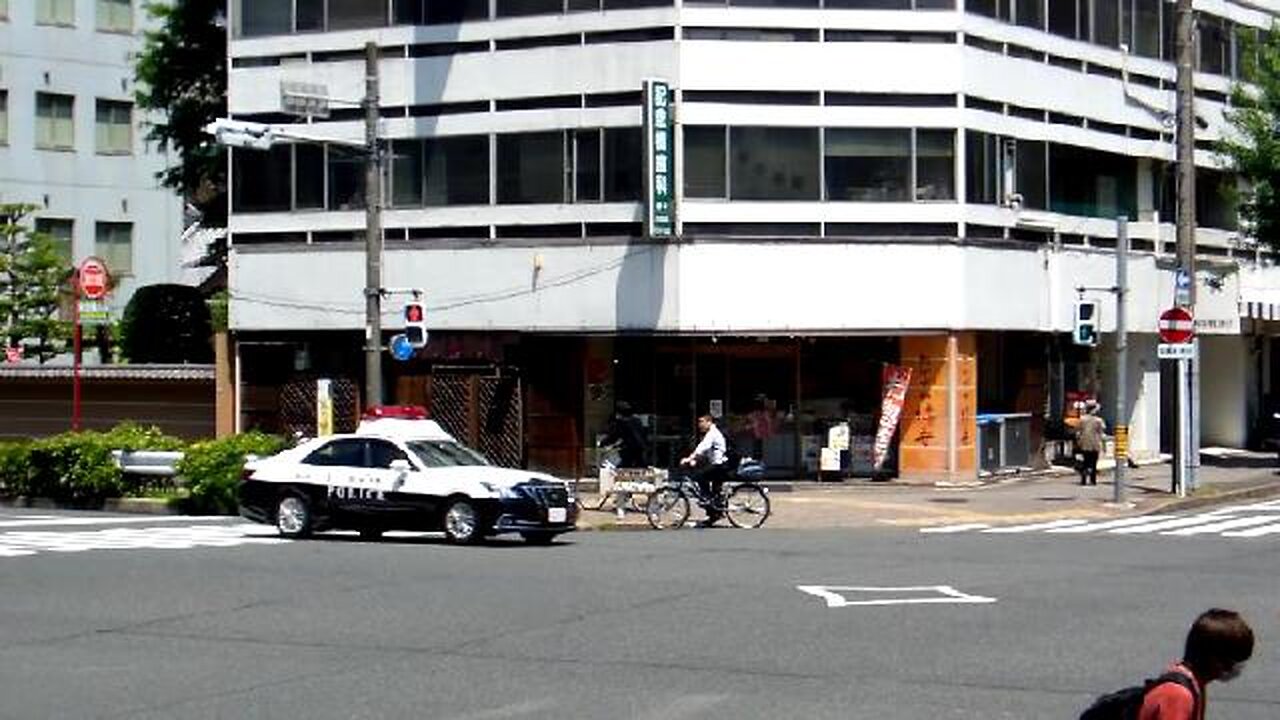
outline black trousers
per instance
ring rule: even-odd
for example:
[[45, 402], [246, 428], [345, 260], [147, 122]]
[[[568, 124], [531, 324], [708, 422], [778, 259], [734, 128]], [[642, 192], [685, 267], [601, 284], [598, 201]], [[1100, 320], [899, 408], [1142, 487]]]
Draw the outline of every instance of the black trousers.
[[1082, 451], [1082, 459], [1080, 467], [1081, 484], [1097, 485], [1097, 464], [1099, 456], [1099, 451]]
[[[723, 485], [728, 477], [727, 471], [723, 465], [706, 465], [693, 471], [692, 478], [697, 484], [703, 496], [711, 502], [712, 506], [718, 505]], [[709, 514], [714, 515], [720, 514], [709, 509]]]

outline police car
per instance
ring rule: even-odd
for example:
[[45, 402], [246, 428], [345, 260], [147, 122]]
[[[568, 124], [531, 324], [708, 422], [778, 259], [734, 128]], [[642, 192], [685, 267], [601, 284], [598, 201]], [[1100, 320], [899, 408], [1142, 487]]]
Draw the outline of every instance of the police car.
[[353, 529], [370, 538], [388, 530], [443, 531], [449, 542], [473, 543], [495, 534], [517, 532], [530, 543], [550, 543], [556, 535], [574, 530], [578, 512], [565, 483], [543, 473], [497, 467], [447, 433], [420, 408], [384, 407], [371, 410], [353, 434], [340, 434], [309, 440], [274, 456], [247, 464], [239, 490], [240, 515], [254, 521], [275, 525], [284, 537], [301, 538], [326, 529]]

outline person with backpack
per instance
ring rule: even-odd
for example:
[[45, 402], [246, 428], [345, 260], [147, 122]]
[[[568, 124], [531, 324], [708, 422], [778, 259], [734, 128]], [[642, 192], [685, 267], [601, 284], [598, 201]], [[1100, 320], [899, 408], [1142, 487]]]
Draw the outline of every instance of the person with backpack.
[[1253, 651], [1254, 635], [1248, 623], [1235, 611], [1215, 608], [1202, 613], [1191, 626], [1186, 639], [1183, 659], [1170, 665], [1163, 674], [1140, 685], [1124, 689], [1101, 697], [1080, 716], [1081, 720], [1204, 720], [1207, 701], [1204, 688], [1211, 682], [1226, 682], [1238, 677]]

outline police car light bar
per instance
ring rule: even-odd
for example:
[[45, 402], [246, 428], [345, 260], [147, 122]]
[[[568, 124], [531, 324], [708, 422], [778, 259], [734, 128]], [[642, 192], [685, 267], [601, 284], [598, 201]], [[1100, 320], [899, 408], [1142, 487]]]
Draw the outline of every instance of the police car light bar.
[[429, 419], [429, 415], [425, 408], [421, 406], [397, 405], [373, 406], [365, 411], [363, 419], [380, 419], [387, 418], [417, 420]]

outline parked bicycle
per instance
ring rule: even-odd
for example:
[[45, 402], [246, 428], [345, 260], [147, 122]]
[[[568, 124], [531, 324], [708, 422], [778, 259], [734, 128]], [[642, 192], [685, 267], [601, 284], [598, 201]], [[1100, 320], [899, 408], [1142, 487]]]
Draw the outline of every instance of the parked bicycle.
[[760, 527], [769, 517], [771, 510], [767, 489], [755, 482], [763, 477], [764, 467], [762, 463], [745, 457], [730, 473], [717, 498], [707, 498], [688, 472], [673, 473], [668, 483], [660, 486], [650, 495], [646, 513], [651, 527], [661, 530], [683, 527], [689, 519], [691, 503], [695, 502], [706, 511], [722, 513], [734, 527], [751, 529]]
[[661, 481], [665, 481], [665, 471], [648, 468], [619, 468], [617, 448], [606, 448], [600, 458], [595, 501], [584, 501], [584, 495], [581, 489], [581, 479], [574, 481], [574, 501], [581, 510], [603, 510], [610, 505], [621, 516], [625, 509], [640, 513], [646, 512], [650, 491]]

